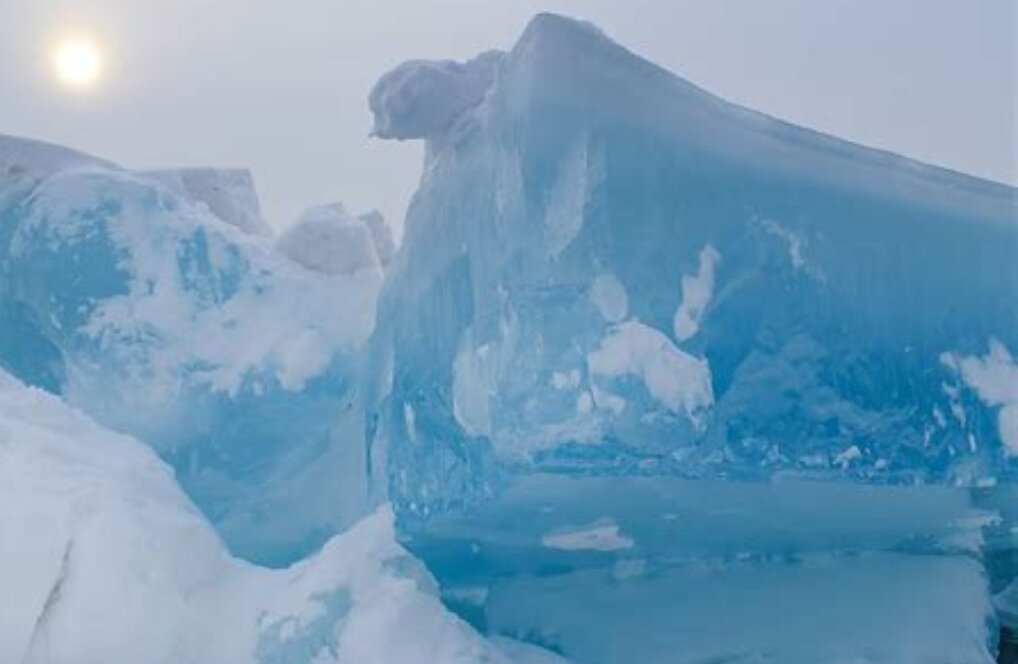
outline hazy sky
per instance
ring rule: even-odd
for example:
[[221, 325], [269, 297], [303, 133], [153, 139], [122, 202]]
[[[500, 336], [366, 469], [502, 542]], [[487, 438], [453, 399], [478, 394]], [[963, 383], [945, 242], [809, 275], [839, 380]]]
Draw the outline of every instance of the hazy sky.
[[[509, 48], [533, 12], [550, 10], [590, 19], [624, 45], [725, 98], [822, 131], [998, 181], [1018, 183], [1017, 0], [436, 0], [0, 0], [0, 132], [35, 137], [76, 147], [131, 167], [190, 165], [241, 166], [252, 168], [269, 222], [282, 227], [307, 205], [342, 200], [355, 210], [375, 207], [400, 218], [419, 174], [421, 145], [370, 140], [366, 95], [379, 74], [403, 60], [413, 58], [464, 58], [492, 47]], [[49, 70], [53, 43], [63, 32], [89, 32], [106, 48], [107, 70], [101, 85], [85, 95], [58, 88]]]

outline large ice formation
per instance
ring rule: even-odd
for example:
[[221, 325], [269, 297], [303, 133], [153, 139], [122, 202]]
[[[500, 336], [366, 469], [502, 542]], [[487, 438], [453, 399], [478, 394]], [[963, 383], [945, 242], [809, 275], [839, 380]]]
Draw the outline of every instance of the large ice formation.
[[[449, 604], [480, 628], [546, 645], [584, 664], [700, 662], [988, 662], [993, 646], [990, 592], [1009, 608], [1015, 565], [992, 565], [989, 589], [966, 550], [1005, 559], [1015, 545], [1005, 505], [1018, 472], [1014, 445], [1014, 353], [1018, 352], [1018, 200], [1013, 189], [841, 141], [728, 104], [621, 48], [590, 25], [544, 14], [534, 19], [509, 54], [492, 57], [493, 75], [470, 77], [471, 94], [445, 95], [451, 76], [462, 91], [475, 64], [409, 63], [382, 78], [371, 98], [380, 137], [427, 139], [427, 164], [406, 220], [403, 243], [383, 286], [369, 363], [366, 432], [372, 474], [387, 487], [406, 543], [436, 573]], [[788, 622], [771, 620], [778, 595]], [[968, 512], [986, 504], [985, 519]]]
[[[367, 502], [357, 382], [360, 347], [371, 332], [381, 273], [366, 222], [355, 222], [360, 234], [329, 237], [334, 269], [308, 269], [308, 252], [281, 253], [255, 222], [257, 208], [248, 177], [202, 171], [135, 175], [110, 164], [41, 144], [0, 136], [0, 364], [30, 383], [59, 393], [109, 427], [140, 437], [174, 466], [185, 489], [211, 519], [235, 552], [263, 562], [289, 563], [365, 513]], [[300, 225], [279, 241], [285, 246], [302, 232]]]
[[[474, 66], [411, 63], [382, 78], [371, 100], [383, 136], [428, 138], [430, 160], [406, 220], [403, 248], [383, 288], [373, 351], [374, 405], [368, 429], [374, 456], [387, 459], [389, 485], [401, 514], [423, 516], [494, 492], [500, 476], [538, 470], [582, 474], [635, 474], [768, 478], [777, 473], [895, 483], [945, 482], [975, 485], [1016, 479], [1014, 361], [1018, 346], [1018, 227], [1013, 189], [844, 142], [726, 103], [619, 47], [590, 25], [544, 14], [534, 20], [510, 53], [494, 61], [494, 75], [471, 79], [488, 89], [459, 97], [458, 116], [431, 124], [435, 70], [462, 76]], [[391, 89], [417, 91], [414, 105]], [[424, 121], [447, 132], [417, 130]]]

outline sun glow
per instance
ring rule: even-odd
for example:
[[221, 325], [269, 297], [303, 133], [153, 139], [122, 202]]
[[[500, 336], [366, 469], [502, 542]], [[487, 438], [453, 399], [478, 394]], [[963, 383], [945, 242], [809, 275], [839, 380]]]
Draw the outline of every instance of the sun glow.
[[80, 89], [90, 88], [98, 81], [102, 73], [103, 65], [103, 59], [101, 50], [95, 42], [86, 38], [74, 38], [59, 43], [54, 53], [53, 62], [55, 73], [59, 81], [68, 87]]

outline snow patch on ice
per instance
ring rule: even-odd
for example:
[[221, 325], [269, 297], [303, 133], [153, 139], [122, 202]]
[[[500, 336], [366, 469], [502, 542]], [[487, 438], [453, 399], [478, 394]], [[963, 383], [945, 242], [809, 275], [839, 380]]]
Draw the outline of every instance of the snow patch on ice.
[[404, 139], [435, 138], [447, 132], [466, 111], [480, 104], [494, 81], [497, 67], [504, 56], [502, 52], [490, 51], [466, 62], [416, 60], [403, 63], [381, 77], [369, 94], [369, 105], [374, 115], [374, 135], [380, 138]]
[[547, 534], [542, 537], [542, 544], [548, 548], [570, 551], [581, 551], [585, 550], [600, 551], [615, 551], [629, 549], [634, 546], [634, 540], [621, 533], [618, 524], [611, 520], [604, 520], [591, 525]]
[[940, 360], [948, 367], [959, 374], [966, 385], [975, 391], [984, 404], [991, 407], [999, 407], [998, 420], [999, 433], [1008, 456], [1018, 456], [1018, 365], [1008, 349], [998, 339], [991, 339], [989, 343], [989, 351], [984, 357], [962, 356], [955, 353], [944, 353]]
[[602, 317], [609, 322], [616, 323], [621, 321], [628, 315], [628, 297], [624, 287], [615, 276], [609, 273], [604, 273], [595, 277], [590, 290], [590, 299], [598, 309]]
[[696, 274], [683, 276], [681, 283], [681, 302], [675, 314], [673, 322], [673, 331], [677, 341], [682, 342], [694, 336], [698, 331], [703, 316], [713, 296], [715, 285], [715, 272], [722, 255], [711, 245], [707, 245], [699, 254], [698, 270]]
[[[588, 365], [592, 374], [609, 377], [635, 376], [641, 379], [652, 397], [674, 413], [683, 413], [695, 421], [714, 404], [710, 370], [706, 360], [697, 358], [679, 349], [662, 333], [635, 320], [630, 320], [614, 327], [602, 341], [600, 347], [588, 355]], [[594, 401], [599, 402], [596, 392]]]
[[287, 229], [278, 239], [276, 245], [281, 252], [308, 269], [332, 275], [337, 274], [353, 275], [362, 272], [380, 274], [381, 264], [376, 249], [374, 234], [363, 219], [356, 218], [349, 214], [342, 204], [332, 204], [313, 208], [305, 212], [298, 221]]
[[251, 173], [242, 169], [187, 168], [148, 171], [140, 174], [161, 184], [182, 197], [203, 204], [214, 216], [246, 233], [265, 236], [272, 236], [272, 230], [262, 216], [260, 205]]

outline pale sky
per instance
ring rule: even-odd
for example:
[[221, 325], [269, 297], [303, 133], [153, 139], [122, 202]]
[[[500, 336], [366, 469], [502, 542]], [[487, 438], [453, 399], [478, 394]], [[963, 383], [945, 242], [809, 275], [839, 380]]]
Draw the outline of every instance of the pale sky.
[[[421, 146], [368, 139], [371, 119], [365, 99], [378, 75], [407, 58], [466, 58], [493, 47], [509, 48], [532, 14], [545, 9], [591, 20], [623, 45], [722, 97], [802, 125], [971, 174], [1013, 184], [1018, 183], [1018, 80], [1018, 18], [1013, 0], [443, 0], [0, 0], [0, 132], [60, 142], [134, 168], [193, 165], [251, 168], [269, 221], [278, 228], [287, 225], [306, 206], [340, 200], [356, 211], [379, 207], [397, 226], [420, 173]], [[90, 33], [105, 49], [106, 68], [100, 84], [86, 92], [71, 92], [55, 84], [50, 63], [55, 41], [68, 32]]]

